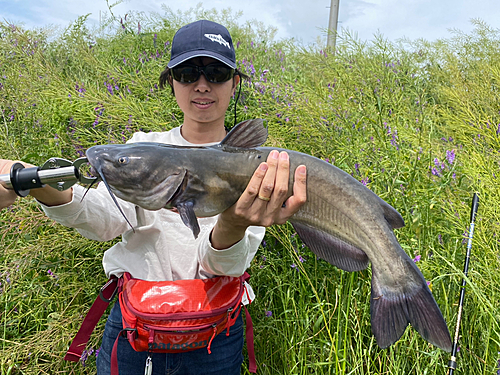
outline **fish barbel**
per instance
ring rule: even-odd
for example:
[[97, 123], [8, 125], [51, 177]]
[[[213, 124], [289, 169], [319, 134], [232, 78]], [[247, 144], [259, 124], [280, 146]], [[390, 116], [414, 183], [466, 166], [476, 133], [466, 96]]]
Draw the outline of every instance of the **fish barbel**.
[[[408, 324], [412, 325], [425, 340], [446, 351], [451, 351], [451, 340], [446, 323], [421, 272], [401, 247], [392, 230], [404, 226], [403, 218], [393, 207], [347, 173], [320, 159], [298, 152], [276, 148], [260, 147], [268, 137], [262, 119], [241, 122], [217, 145], [205, 147], [186, 147], [146, 142], [121, 145], [92, 146], [86, 153], [94, 174], [103, 180], [111, 194], [149, 210], [176, 208], [185, 224], [191, 229], [196, 237], [200, 231], [197, 218], [217, 215], [233, 205], [242, 194], [256, 169], [272, 150], [288, 151], [291, 171], [303, 163], [307, 168], [307, 201], [289, 220], [302, 240], [317, 256], [345, 271], [365, 270], [371, 262], [372, 271], [370, 312], [372, 331], [380, 348], [386, 348], [400, 339]], [[294, 175], [290, 173], [289, 194], [291, 196]]]

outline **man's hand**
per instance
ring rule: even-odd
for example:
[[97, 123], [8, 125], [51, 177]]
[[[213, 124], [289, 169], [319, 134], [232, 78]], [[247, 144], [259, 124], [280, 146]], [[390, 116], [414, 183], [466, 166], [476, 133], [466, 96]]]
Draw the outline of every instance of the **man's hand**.
[[[0, 210], [7, 207], [11, 206], [17, 198], [17, 194], [13, 190], [7, 189], [0, 185]], [[8, 160], [0, 159], [0, 174], [9, 174], [11, 167], [15, 162]]]
[[243, 238], [247, 227], [252, 225], [268, 227], [274, 224], [282, 224], [295, 214], [306, 201], [306, 168], [303, 164], [296, 168], [292, 195], [288, 197], [289, 171], [289, 159], [287, 153], [274, 150], [269, 154], [267, 161], [258, 167], [240, 198], [232, 207], [221, 213], [211, 235], [212, 246], [217, 249], [226, 249]]
[[[55, 206], [67, 203], [72, 200], [72, 189], [68, 189], [64, 191], [59, 191], [47, 185], [44, 188], [32, 189], [29, 194], [34, 197], [34, 198], [48, 206]], [[7, 189], [0, 185], [0, 210], [13, 204], [17, 198], [17, 194], [13, 190]], [[0, 174], [9, 174], [12, 165], [17, 162], [10, 160], [0, 159]], [[33, 167], [33, 165], [23, 162], [22, 164], [27, 168]]]

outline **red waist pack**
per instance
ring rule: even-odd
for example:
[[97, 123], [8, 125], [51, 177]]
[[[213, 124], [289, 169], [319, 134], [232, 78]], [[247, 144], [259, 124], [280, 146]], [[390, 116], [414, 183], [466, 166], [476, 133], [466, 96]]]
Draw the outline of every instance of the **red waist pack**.
[[[199, 279], [168, 281], [148, 281], [134, 278], [126, 272], [116, 283], [116, 289], [110, 293], [109, 288], [117, 279], [112, 279], [104, 286], [84, 321], [67, 354], [65, 359], [75, 361], [79, 360], [92, 331], [109, 303], [118, 290], [122, 317], [123, 329], [119, 336], [125, 334], [134, 351], [154, 353], [177, 353], [205, 348], [211, 353], [210, 346], [215, 336], [224, 331], [227, 336], [243, 308], [242, 299], [245, 293], [250, 302], [245, 282], [250, 276], [246, 273], [240, 277], [221, 276], [208, 279]], [[253, 325], [249, 314], [245, 306], [247, 348], [249, 356], [249, 371], [255, 373], [256, 366], [253, 342]], [[118, 374], [117, 337], [111, 355], [111, 375]], [[149, 356], [145, 367], [151, 366], [151, 357]]]
[[228, 336], [229, 331], [238, 316], [241, 309], [241, 302], [245, 288], [243, 277], [217, 277], [209, 279], [203, 279], [168, 281], [152, 282], [133, 278], [126, 272], [123, 276], [123, 283], [122, 290], [119, 294], [119, 299], [122, 315], [123, 327], [127, 334], [128, 341], [136, 351], [145, 351], [165, 353], [175, 353], [207, 347], [210, 354], [210, 344], [214, 337], [225, 329]]

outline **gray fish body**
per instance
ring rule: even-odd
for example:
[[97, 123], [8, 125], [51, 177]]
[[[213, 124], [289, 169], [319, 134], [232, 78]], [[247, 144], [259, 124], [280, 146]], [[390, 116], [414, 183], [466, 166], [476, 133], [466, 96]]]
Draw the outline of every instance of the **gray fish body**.
[[[317, 256], [346, 271], [362, 270], [372, 263], [372, 288], [371, 305], [372, 329], [379, 345], [384, 348], [398, 340], [410, 322], [428, 342], [451, 352], [451, 341], [446, 324], [420, 270], [402, 249], [392, 230], [404, 226], [403, 219], [396, 210], [347, 173], [326, 162], [305, 154], [285, 149], [289, 155], [290, 167], [289, 195], [291, 195], [295, 168], [302, 164], [307, 165], [307, 201], [293, 217], [289, 219], [300, 237]], [[272, 150], [280, 148], [252, 147], [262, 139], [244, 142], [243, 135], [259, 127], [251, 121], [228, 135], [229, 139], [210, 147], [182, 147], [150, 143], [96, 146], [87, 151], [88, 160], [100, 176], [104, 177], [112, 192], [121, 198], [149, 210], [177, 207], [185, 224], [197, 235], [197, 217], [213, 216], [222, 212], [234, 204], [242, 194], [256, 169]], [[238, 136], [237, 130], [247, 131]]]

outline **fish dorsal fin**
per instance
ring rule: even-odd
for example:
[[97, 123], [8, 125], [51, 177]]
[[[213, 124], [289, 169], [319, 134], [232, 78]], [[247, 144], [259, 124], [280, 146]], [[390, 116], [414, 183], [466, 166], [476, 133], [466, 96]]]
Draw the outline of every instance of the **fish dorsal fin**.
[[233, 147], [246, 148], [253, 148], [261, 146], [266, 141], [268, 134], [268, 130], [264, 127], [262, 119], [254, 119], [252, 120], [248, 120], [238, 123], [226, 136], [220, 143], [220, 145], [225, 145]]
[[292, 225], [301, 239], [317, 256], [343, 270], [351, 272], [366, 269], [369, 263], [368, 255], [355, 246], [346, 242], [339, 238], [320, 230], [306, 224], [292, 221]]
[[404, 220], [397, 210], [395, 209], [390, 205], [386, 202], [381, 199], [381, 206], [383, 210], [384, 216], [384, 217], [389, 224], [394, 229], [401, 228], [405, 226]]

